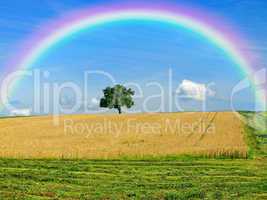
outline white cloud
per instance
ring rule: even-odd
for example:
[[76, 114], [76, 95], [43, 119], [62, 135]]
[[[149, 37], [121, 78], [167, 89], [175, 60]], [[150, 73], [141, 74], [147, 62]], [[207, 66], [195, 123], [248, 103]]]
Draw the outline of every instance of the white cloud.
[[205, 101], [207, 97], [211, 97], [215, 95], [215, 92], [208, 87], [204, 84], [198, 83], [188, 80], [183, 80], [181, 84], [178, 87], [176, 91], [176, 92], [180, 97], [185, 98], [192, 99], [200, 101]]
[[99, 100], [96, 98], [92, 98], [91, 100], [91, 104], [94, 105], [99, 105]]
[[31, 110], [29, 109], [13, 109], [15, 110], [11, 110], [10, 113], [11, 116], [30, 116], [31, 114]]

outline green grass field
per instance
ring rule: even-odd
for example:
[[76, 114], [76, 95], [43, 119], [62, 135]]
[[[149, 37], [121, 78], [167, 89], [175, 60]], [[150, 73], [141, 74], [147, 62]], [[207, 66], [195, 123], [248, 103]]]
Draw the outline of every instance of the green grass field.
[[257, 199], [267, 199], [267, 163], [260, 160], [211, 160], [201, 159], [196, 161], [185, 160], [165, 161], [77, 161], [51, 160], [1, 160], [0, 165], [1, 176], [0, 188], [0, 192], [1, 199], [92, 199], [181, 199]]
[[[188, 157], [150, 158], [139, 160], [124, 159], [118, 160], [30, 160], [8, 159], [0, 159], [0, 199], [267, 199], [267, 168], [266, 145], [265, 130], [257, 131], [252, 128], [246, 127], [247, 139], [250, 149], [249, 159], [240, 159], [218, 158], [217, 159]], [[249, 121], [254, 113], [242, 113]], [[265, 123], [267, 118], [265, 114], [260, 116], [260, 121]]]

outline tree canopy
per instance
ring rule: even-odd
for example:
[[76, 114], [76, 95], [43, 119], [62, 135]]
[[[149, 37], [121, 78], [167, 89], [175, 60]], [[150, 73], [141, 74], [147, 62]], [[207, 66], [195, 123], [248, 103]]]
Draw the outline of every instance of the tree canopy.
[[122, 111], [121, 112], [122, 107], [124, 107], [131, 108], [134, 104], [133, 98], [132, 97], [135, 93], [131, 88], [127, 88], [122, 85], [119, 85], [119, 84], [112, 87], [108, 87], [103, 90], [104, 96], [104, 97], [100, 99], [100, 107], [103, 107], [111, 109], [117, 109], [119, 113], [120, 115]]

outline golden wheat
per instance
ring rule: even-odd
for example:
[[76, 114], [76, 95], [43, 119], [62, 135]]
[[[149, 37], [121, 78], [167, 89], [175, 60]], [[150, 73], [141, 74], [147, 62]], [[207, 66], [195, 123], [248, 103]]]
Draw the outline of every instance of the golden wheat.
[[23, 158], [99, 158], [103, 159], [113, 158], [117, 158], [121, 156], [127, 156], [131, 157], [177, 155], [186, 154], [197, 154], [209, 156], [228, 156], [237, 155], [245, 158], [247, 154], [247, 147], [244, 141], [243, 132], [243, 126], [241, 121], [235, 113], [227, 112], [206, 112], [198, 112], [196, 113], [178, 113], [144, 114], [106, 115], [67, 115], [59, 117], [59, 125], [55, 127], [52, 116], [18, 118], [8, 118], [0, 120], [0, 146], [1, 150], [0, 157]]

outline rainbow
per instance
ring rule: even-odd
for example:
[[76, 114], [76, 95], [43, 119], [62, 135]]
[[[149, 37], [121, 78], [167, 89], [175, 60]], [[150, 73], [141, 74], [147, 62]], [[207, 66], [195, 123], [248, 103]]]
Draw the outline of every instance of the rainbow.
[[[232, 28], [228, 28], [221, 20], [213, 16], [209, 16], [206, 11], [202, 11], [191, 8], [187, 8], [175, 5], [168, 5], [164, 4], [156, 6], [152, 5], [139, 5], [126, 4], [122, 5], [108, 5], [91, 8], [82, 9], [71, 13], [59, 19], [44, 25], [39, 32], [36, 33], [24, 42], [20, 51], [21, 53], [15, 56], [15, 62], [9, 62], [7, 68], [11, 71], [28, 69], [32, 67], [37, 60], [44, 55], [57, 44], [74, 34], [93, 27], [113, 22], [127, 20], [143, 20], [163, 22], [175, 25], [192, 31], [201, 35], [216, 46], [224, 51], [226, 55], [235, 63], [242, 75], [250, 77], [250, 80], [256, 91], [257, 79], [250, 76], [256, 70], [257, 63], [256, 65], [252, 55], [248, 55], [241, 51], [247, 44], [242, 38], [240, 34], [233, 33]], [[262, 87], [261, 92], [257, 92], [258, 100], [264, 104], [265, 104], [265, 93]]]

